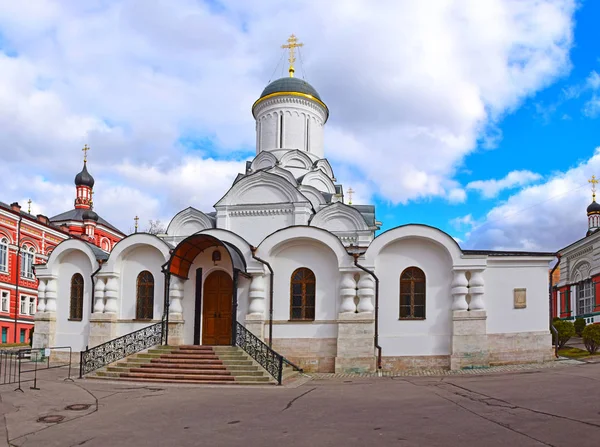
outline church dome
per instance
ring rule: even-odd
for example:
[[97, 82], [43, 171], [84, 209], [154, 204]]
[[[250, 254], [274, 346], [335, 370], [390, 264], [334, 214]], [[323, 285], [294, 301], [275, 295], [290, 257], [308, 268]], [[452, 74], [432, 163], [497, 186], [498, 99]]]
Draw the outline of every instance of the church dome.
[[93, 210], [89, 209], [89, 210], [84, 211], [82, 215], [82, 218], [84, 221], [89, 220], [98, 221], [99, 217]]
[[596, 213], [600, 213], [600, 204], [599, 204], [594, 200], [587, 208], [587, 213], [589, 214]]
[[76, 175], [75, 180], [75, 185], [78, 186], [87, 186], [91, 188], [94, 186], [95, 181], [93, 177], [91, 176], [87, 170], [86, 164], [84, 161], [84, 166], [81, 172]]
[[304, 80], [293, 77], [285, 77], [276, 80], [267, 85], [261, 94], [260, 98], [276, 93], [300, 93], [312, 96], [321, 102], [320, 96], [314, 87]]

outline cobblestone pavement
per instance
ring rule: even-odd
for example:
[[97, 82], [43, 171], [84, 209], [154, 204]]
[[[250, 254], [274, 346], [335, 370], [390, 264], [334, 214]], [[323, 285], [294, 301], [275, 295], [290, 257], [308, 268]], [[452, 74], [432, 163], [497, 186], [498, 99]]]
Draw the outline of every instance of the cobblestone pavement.
[[420, 369], [390, 372], [386, 371], [379, 373], [307, 373], [307, 375], [315, 379], [326, 379], [356, 377], [401, 377], [424, 376], [451, 376], [474, 375], [492, 374], [549, 369], [558, 367], [567, 366], [580, 365], [586, 362], [565, 358], [560, 358], [555, 361], [540, 363], [495, 366], [484, 368], [477, 368], [457, 370], [433, 369]]
[[408, 447], [501, 447], [512, 446], [597, 447], [600, 443], [600, 424], [599, 401], [600, 363], [560, 360], [545, 364], [493, 367], [484, 370], [404, 372], [383, 377], [327, 374], [303, 375], [291, 386], [214, 386], [147, 384], [88, 380], [64, 381], [66, 371], [58, 369], [40, 374], [37, 389], [23, 386], [23, 393], [14, 390], [14, 385], [0, 386], [0, 444], [15, 447], [55, 446], [59, 447], [204, 446], [242, 446], [247, 447], [281, 445], [288, 447], [361, 447], [374, 445]]

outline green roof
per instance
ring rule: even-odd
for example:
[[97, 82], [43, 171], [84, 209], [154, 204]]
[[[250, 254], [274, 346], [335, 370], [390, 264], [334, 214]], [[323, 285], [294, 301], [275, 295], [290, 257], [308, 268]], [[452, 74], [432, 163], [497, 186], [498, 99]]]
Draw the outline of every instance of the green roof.
[[290, 77], [284, 77], [276, 80], [270, 83], [263, 91], [260, 98], [267, 96], [274, 93], [289, 92], [294, 92], [306, 94], [312, 96], [321, 101], [321, 99], [317, 91], [307, 82], [301, 79]]

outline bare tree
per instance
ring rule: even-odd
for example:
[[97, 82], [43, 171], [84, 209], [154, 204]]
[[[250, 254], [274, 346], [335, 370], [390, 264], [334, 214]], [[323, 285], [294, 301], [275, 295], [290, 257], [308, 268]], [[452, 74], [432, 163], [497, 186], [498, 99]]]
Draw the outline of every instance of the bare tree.
[[160, 220], [149, 220], [149, 225], [145, 232], [152, 234], [162, 234], [166, 233], [166, 230], [164, 226]]

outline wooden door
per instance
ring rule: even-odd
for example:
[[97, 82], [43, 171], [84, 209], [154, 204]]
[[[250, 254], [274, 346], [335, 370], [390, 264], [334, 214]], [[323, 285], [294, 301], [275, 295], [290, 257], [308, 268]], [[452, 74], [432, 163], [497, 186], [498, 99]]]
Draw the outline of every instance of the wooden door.
[[223, 271], [215, 271], [208, 276], [204, 282], [203, 295], [202, 345], [228, 345], [231, 343], [232, 327], [232, 309], [233, 283], [229, 274]]

